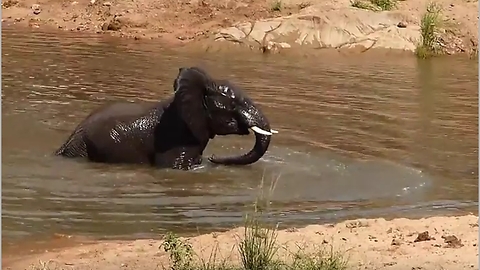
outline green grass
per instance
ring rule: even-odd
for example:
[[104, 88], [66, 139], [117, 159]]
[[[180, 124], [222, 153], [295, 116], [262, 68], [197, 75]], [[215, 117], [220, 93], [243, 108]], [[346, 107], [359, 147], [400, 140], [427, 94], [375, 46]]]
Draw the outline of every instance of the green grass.
[[421, 31], [421, 40], [416, 49], [415, 53], [417, 57], [425, 59], [436, 55], [442, 52], [438, 40], [439, 32], [439, 28], [441, 25], [442, 20], [441, 11], [441, 7], [434, 2], [428, 4], [426, 11], [423, 15], [421, 19], [420, 25]]
[[351, 2], [351, 6], [362, 9], [370, 10], [375, 11], [386, 11], [394, 9], [396, 6], [397, 0], [354, 0]]

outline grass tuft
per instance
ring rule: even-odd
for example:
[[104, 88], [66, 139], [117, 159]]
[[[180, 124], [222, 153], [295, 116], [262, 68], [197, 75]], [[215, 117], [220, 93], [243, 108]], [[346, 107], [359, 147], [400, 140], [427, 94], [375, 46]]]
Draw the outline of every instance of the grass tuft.
[[183, 241], [174, 234], [169, 232], [164, 236], [164, 241], [161, 246], [164, 250], [164, 251], [168, 253], [172, 264], [170, 268], [172, 270], [187, 270], [192, 269], [193, 250], [191, 245]]
[[442, 19], [441, 12], [441, 8], [436, 2], [432, 2], [427, 5], [426, 11], [423, 15], [421, 19], [420, 25], [421, 31], [421, 41], [418, 45], [416, 49], [415, 53], [417, 57], [425, 59], [438, 54], [442, 51], [439, 42], [439, 28], [441, 25]]
[[275, 264], [274, 257], [278, 250], [276, 244], [278, 229], [278, 223], [275, 227], [268, 226], [263, 222], [261, 220], [263, 215], [269, 208], [272, 194], [279, 179], [279, 177], [273, 181], [272, 181], [267, 194], [264, 193], [264, 176], [262, 178], [259, 189], [261, 191], [254, 204], [254, 212], [246, 215], [244, 227], [244, 238], [240, 243], [238, 251], [240, 255], [242, 265], [244, 269], [269, 270]]
[[274, 11], [281, 11], [283, 9], [283, 5], [281, 0], [273, 0], [273, 2], [271, 4], [271, 10]]
[[314, 270], [347, 270], [348, 260], [339, 252], [334, 250], [331, 246], [329, 251], [322, 248], [317, 248], [316, 252], [310, 253], [305, 252], [301, 249], [294, 254], [294, 259], [292, 263], [291, 269]]
[[276, 243], [277, 232], [278, 227], [270, 228], [263, 226], [254, 218], [247, 218], [244, 231], [244, 240], [240, 242], [238, 250], [243, 268], [245, 269], [268, 270], [272, 268], [271, 266], [275, 264], [274, 257], [278, 250]]
[[370, 10], [375, 11], [386, 11], [391, 10], [395, 8], [398, 0], [353, 0], [351, 2], [351, 6], [354, 7], [362, 9]]

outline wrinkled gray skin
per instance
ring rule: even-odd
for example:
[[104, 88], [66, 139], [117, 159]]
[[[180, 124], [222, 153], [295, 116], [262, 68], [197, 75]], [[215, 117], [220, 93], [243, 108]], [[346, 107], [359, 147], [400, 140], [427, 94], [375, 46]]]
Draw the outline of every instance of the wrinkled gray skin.
[[[258, 107], [237, 87], [224, 80], [215, 80], [198, 67], [180, 68], [177, 77], [174, 81], [174, 96], [164, 101], [151, 103], [117, 103], [104, 106], [94, 111], [83, 121], [79, 124], [67, 140], [54, 154], [70, 158], [79, 157], [85, 157], [94, 162], [113, 163], [148, 164], [160, 168], [170, 168], [188, 170], [202, 162], [202, 154], [209, 141], [217, 135], [227, 135], [232, 134], [245, 135], [249, 134], [249, 128], [255, 126], [266, 131], [270, 131], [270, 126], [268, 120]], [[252, 150], [243, 155], [228, 157], [209, 157], [210, 161], [217, 164], [232, 165], [244, 165], [251, 164], [259, 160], [266, 153], [272, 136], [255, 133], [256, 142]]]

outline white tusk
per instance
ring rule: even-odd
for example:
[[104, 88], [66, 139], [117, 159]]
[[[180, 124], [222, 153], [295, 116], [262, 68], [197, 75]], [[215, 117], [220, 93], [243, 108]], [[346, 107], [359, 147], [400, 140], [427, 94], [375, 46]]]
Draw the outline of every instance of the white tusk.
[[279, 132], [277, 131], [272, 129], [269, 131], [273, 134], [277, 134]]
[[254, 126], [250, 128], [252, 129], [252, 130], [257, 133], [264, 135], [272, 135], [272, 133], [264, 130], [256, 126]]

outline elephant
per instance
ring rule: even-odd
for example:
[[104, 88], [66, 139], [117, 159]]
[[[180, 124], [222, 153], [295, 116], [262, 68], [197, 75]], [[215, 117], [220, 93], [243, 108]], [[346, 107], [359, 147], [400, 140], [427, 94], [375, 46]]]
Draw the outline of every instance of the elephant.
[[219, 157], [213, 155], [207, 159], [214, 164], [231, 165], [248, 165], [256, 162], [267, 152], [273, 134], [278, 132], [270, 129], [269, 121], [259, 107], [237, 86], [227, 80], [218, 80], [213, 78], [203, 69], [192, 65], [192, 67], [179, 67], [177, 76], [173, 82], [174, 92], [172, 96], [162, 101], [137, 103], [121, 102], [104, 105], [90, 113], [74, 130], [63, 145], [55, 151], [55, 155], [70, 158], [85, 158], [90, 162], [105, 163], [145, 164], [158, 168], [167, 168], [183, 170], [189, 170], [201, 164], [203, 152], [209, 141], [217, 135], [221, 136], [233, 134], [240, 135], [249, 135], [251, 129], [255, 135], [255, 144], [249, 152], [242, 155]]

